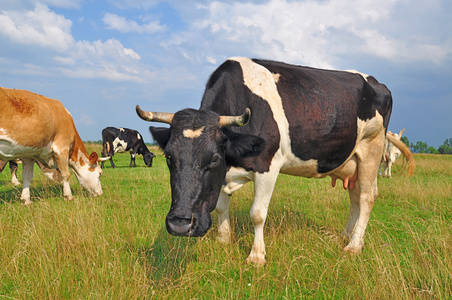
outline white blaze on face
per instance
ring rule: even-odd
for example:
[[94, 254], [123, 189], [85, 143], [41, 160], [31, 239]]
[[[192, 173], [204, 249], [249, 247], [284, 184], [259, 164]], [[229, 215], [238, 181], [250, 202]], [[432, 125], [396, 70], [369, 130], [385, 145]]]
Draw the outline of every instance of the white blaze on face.
[[203, 127], [196, 129], [185, 129], [183, 132], [184, 137], [188, 138], [193, 139], [197, 138], [201, 136], [205, 127], [203, 125]]

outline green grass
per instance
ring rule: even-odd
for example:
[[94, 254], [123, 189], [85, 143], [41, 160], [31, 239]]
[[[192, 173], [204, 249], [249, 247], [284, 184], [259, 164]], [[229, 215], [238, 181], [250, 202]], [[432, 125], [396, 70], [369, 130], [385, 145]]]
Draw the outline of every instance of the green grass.
[[[9, 169], [0, 174], [0, 299], [301, 299], [451, 299], [452, 290], [452, 156], [430, 155], [415, 155], [417, 166], [414, 176], [408, 178], [402, 175], [402, 159], [397, 162], [391, 179], [379, 178], [379, 194], [368, 226], [365, 249], [361, 255], [351, 255], [342, 251], [345, 243], [339, 236], [346, 222], [349, 208], [348, 194], [341, 188], [332, 188], [328, 179], [318, 180], [280, 175], [270, 207], [265, 232], [267, 251], [267, 265], [261, 269], [244, 263], [253, 242], [253, 230], [249, 216], [254, 186], [249, 184], [233, 195], [230, 212], [234, 238], [229, 246], [216, 241], [216, 226], [203, 238], [193, 239], [170, 236], [166, 231], [164, 221], [170, 206], [169, 172], [160, 151], [154, 151], [158, 153], [152, 168], [146, 168], [141, 157], [137, 159], [138, 168], [129, 168], [130, 154], [118, 154], [114, 157], [117, 168], [113, 170], [107, 161], [102, 179], [104, 195], [90, 199], [72, 175], [71, 184], [75, 200], [69, 202], [62, 199], [62, 186], [50, 183], [37, 168], [31, 190], [33, 205], [26, 207], [20, 204], [20, 190], [10, 183]], [[100, 150], [100, 145], [89, 145], [89, 150]]]

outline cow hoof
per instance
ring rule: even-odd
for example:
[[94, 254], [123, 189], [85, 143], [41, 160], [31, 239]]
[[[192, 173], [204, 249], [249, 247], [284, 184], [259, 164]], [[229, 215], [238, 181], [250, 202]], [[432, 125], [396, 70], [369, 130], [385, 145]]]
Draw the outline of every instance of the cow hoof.
[[344, 249], [344, 251], [354, 254], [361, 254], [361, 248], [353, 247], [348, 245], [348, 247], [347, 245]]
[[30, 200], [28, 199], [21, 199], [22, 205], [24, 206], [28, 206], [34, 203]]
[[251, 256], [251, 255], [247, 258], [246, 263], [248, 264], [252, 264], [257, 267], [263, 267], [265, 264], [266, 263], [265, 258], [258, 257], [256, 256]]
[[220, 243], [225, 244], [230, 244], [230, 242], [231, 240], [229, 235], [221, 235], [217, 237], [217, 239]]
[[67, 201], [73, 201], [74, 199], [74, 197], [72, 196], [64, 196], [64, 199]]

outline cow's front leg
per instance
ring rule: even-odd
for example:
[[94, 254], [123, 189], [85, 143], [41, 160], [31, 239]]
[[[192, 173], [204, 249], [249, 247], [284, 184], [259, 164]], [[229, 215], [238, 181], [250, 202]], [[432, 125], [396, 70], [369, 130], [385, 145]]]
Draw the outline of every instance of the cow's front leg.
[[231, 230], [229, 216], [229, 210], [230, 198], [233, 192], [237, 191], [239, 189], [248, 182], [252, 180], [253, 174], [241, 168], [237, 168], [231, 167], [227, 173], [225, 180], [225, 184], [221, 190], [220, 193], [216, 208], [216, 211], [218, 215], [218, 229], [219, 233], [218, 240], [223, 243], [230, 243], [232, 231]]
[[29, 190], [30, 184], [33, 178], [33, 173], [34, 159], [29, 158], [25, 158], [23, 159], [22, 160], [22, 170], [23, 184], [23, 188], [21, 196], [21, 200], [23, 205], [29, 205], [33, 203], [30, 199], [30, 192]]
[[72, 201], [74, 198], [72, 194], [69, 182], [70, 176], [70, 174], [68, 162], [68, 156], [65, 151], [63, 153], [63, 150], [57, 158], [56, 157], [58, 168], [60, 171], [62, 177], [63, 185], [63, 195], [65, 200], [67, 200]]
[[231, 195], [226, 193], [222, 189], [220, 193], [216, 208], [216, 211], [218, 215], [218, 240], [222, 243], [228, 244], [231, 240], [231, 232], [229, 216], [229, 209], [230, 199]]
[[263, 266], [265, 263], [265, 257], [266, 253], [264, 239], [264, 227], [267, 215], [268, 208], [279, 172], [274, 171], [269, 173], [261, 174], [255, 174], [255, 195], [253, 203], [251, 207], [250, 214], [255, 233], [254, 242], [250, 253], [247, 259], [247, 263], [252, 263], [258, 266]]

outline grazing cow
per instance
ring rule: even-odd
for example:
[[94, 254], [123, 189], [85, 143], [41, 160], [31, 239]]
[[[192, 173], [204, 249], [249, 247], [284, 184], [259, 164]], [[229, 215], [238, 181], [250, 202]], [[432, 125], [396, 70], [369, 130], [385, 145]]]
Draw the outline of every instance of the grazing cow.
[[[144, 163], [145, 161], [146, 166], [151, 167], [155, 154], [149, 151], [143, 140], [141, 135], [138, 131], [130, 129], [124, 128], [108, 127], [102, 130], [103, 149], [101, 153], [102, 157], [109, 156], [112, 168], [116, 168], [114, 164], [113, 159], [114, 154], [118, 152], [124, 152], [129, 151], [131, 156], [130, 167], [136, 167], [135, 159], [135, 155], [139, 154], [143, 155]], [[104, 161], [101, 164], [102, 169], [104, 166]]]
[[[371, 76], [355, 72], [324, 70], [286, 64], [279, 62], [244, 58], [231, 58], [222, 64], [211, 76], [207, 83], [199, 110], [185, 109], [174, 114], [147, 112], [136, 106], [137, 114], [144, 120], [172, 124], [169, 128], [150, 127], [151, 134], [164, 151], [169, 169], [172, 198], [171, 208], [166, 218], [166, 228], [170, 234], [182, 236], [203, 236], [212, 225], [210, 214], [215, 208], [218, 214], [220, 241], [229, 242], [231, 234], [228, 209], [231, 194], [250, 181], [254, 181], [255, 196], [250, 212], [255, 234], [253, 246], [246, 261], [261, 265], [265, 263], [265, 249], [263, 229], [271, 196], [279, 173], [316, 178], [331, 177], [334, 187], [338, 178], [343, 180], [343, 187], [349, 191], [351, 205], [348, 221], [342, 234], [350, 239], [344, 250], [357, 253], [363, 248], [365, 232], [377, 193], [377, 175], [392, 107], [392, 99], [390, 91]], [[409, 175], [415, 170], [411, 153], [407, 147], [401, 147], [402, 151], [409, 161]]]
[[[63, 181], [60, 171], [58, 169], [54, 169], [48, 168], [40, 162], [36, 161], [36, 162], [41, 170], [48, 179], [54, 182], [58, 183], [62, 183]], [[18, 161], [6, 161], [0, 160], [0, 174], [3, 170], [8, 162], [10, 168], [12, 179], [11, 177], [11, 182], [16, 186], [20, 185], [20, 183], [17, 177]]]
[[[400, 149], [396, 147], [393, 143], [388, 140], [390, 139], [385, 139], [384, 149], [380, 165], [379, 174], [382, 176], [386, 177], [391, 178], [392, 174], [391, 175], [392, 166], [395, 162], [397, 158], [401, 155], [401, 153]], [[386, 133], [396, 139], [400, 140], [405, 129], [402, 129], [399, 134], [388, 131], [388, 133]]]
[[30, 199], [29, 187], [33, 177], [33, 166], [35, 160], [50, 168], [58, 168], [61, 173], [63, 185], [63, 194], [65, 199], [72, 201], [73, 197], [69, 184], [70, 173], [69, 168], [73, 170], [80, 184], [94, 196], [103, 194], [99, 178], [103, 172], [98, 164], [99, 160], [97, 153], [88, 154], [81, 139], [78, 134], [71, 115], [60, 102], [28, 91], [3, 88], [0, 88], [0, 106], [2, 110], [0, 117], [0, 160], [10, 160], [21, 159], [23, 163], [23, 186], [21, 201], [26, 205], [32, 203]]

